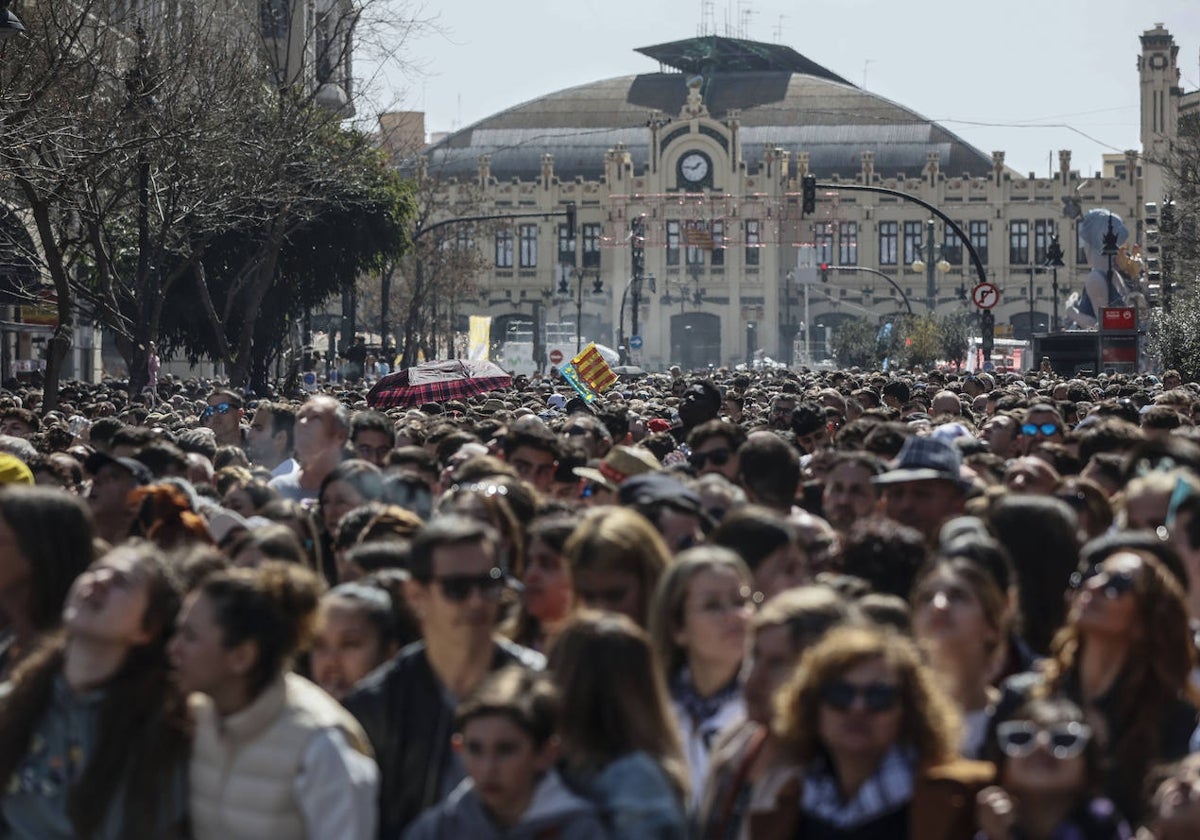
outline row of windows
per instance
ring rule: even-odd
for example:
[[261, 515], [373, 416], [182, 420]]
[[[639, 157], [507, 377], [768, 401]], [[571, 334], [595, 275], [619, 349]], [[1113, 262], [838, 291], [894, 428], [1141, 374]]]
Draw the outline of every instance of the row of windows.
[[[666, 224], [666, 265], [679, 266], [682, 258], [687, 266], [703, 265], [708, 252], [711, 266], [725, 265], [724, 220], [685, 222], [670, 219]], [[910, 265], [918, 259], [925, 259], [924, 221], [904, 221], [883, 221], [878, 224], [879, 265], [897, 266], [902, 252], [904, 265]], [[817, 262], [848, 266], [858, 265], [858, 222], [819, 223], [813, 231]], [[518, 225], [515, 245], [513, 230], [499, 231], [495, 237], [495, 267], [513, 268], [515, 247], [520, 268], [536, 268], [538, 258], [538, 226], [534, 224]], [[1030, 265], [1030, 221], [1014, 220], [1009, 223], [1009, 244], [1008, 265]], [[600, 267], [601, 224], [587, 223], [582, 225], [582, 268]], [[1033, 265], [1043, 265], [1055, 228], [1053, 219], [1033, 220]], [[983, 265], [989, 262], [989, 222], [976, 220], [963, 225]], [[940, 256], [954, 266], [962, 265], [964, 257], [963, 242], [949, 225], [943, 225]], [[745, 265], [758, 266], [762, 239], [761, 221], [745, 220]], [[558, 264], [575, 263], [576, 242], [564, 225], [558, 225]], [[1077, 232], [1075, 261], [1084, 265], [1086, 258]]]

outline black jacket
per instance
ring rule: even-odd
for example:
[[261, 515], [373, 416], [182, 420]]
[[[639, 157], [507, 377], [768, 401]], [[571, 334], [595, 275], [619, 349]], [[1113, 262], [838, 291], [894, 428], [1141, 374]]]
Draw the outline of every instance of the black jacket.
[[[454, 711], [441, 684], [429, 665], [423, 641], [406, 648], [394, 659], [365, 678], [344, 701], [344, 705], [360, 722], [371, 742], [380, 771], [380, 804], [379, 837], [394, 840], [421, 812], [439, 801], [446, 762], [449, 753]], [[540, 654], [503, 640], [495, 640], [492, 671], [514, 663], [539, 671], [545, 666], [545, 659]]]

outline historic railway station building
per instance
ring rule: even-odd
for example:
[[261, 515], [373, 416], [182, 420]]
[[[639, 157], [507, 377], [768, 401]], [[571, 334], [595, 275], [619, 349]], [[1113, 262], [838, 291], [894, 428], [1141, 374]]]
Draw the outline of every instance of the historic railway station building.
[[[838, 190], [838, 185], [875, 185], [918, 196], [956, 220], [984, 261], [988, 279], [1000, 288], [996, 332], [1020, 337], [1049, 328], [1053, 316], [1052, 273], [1041, 268], [1052, 235], [1059, 236], [1066, 265], [1058, 270], [1059, 310], [1086, 273], [1068, 206], [1109, 208], [1125, 218], [1140, 242], [1143, 203], [1162, 200], [1163, 176], [1134, 150], [1106, 157], [1103, 172], [1080, 173], [1063, 150], [1052, 178], [1012, 171], [1000, 150], [984, 154], [941, 126], [896, 103], [861, 89], [835, 73], [780, 45], [709, 36], [640, 49], [661, 69], [560, 90], [492, 116], [425, 147], [419, 165], [438, 180], [450, 204], [469, 196], [479, 213], [563, 213], [570, 202], [577, 206], [577, 236], [569, 237], [564, 216], [518, 218], [477, 233], [472, 240], [490, 266], [477, 278], [478, 296], [460, 303], [458, 312], [492, 315], [494, 344], [515, 327], [541, 334], [545, 324], [573, 323], [582, 299], [581, 332], [612, 347], [637, 333], [635, 358], [649, 368], [675, 362], [691, 367], [740, 363], [758, 354], [800, 362], [806, 336], [814, 359], [822, 358], [827, 337], [848, 317], [882, 318], [899, 311], [974, 312], [968, 292], [978, 279], [956, 234], [919, 206], [884, 195]], [[1161, 148], [1177, 130], [1179, 114], [1200, 108], [1200, 99], [1178, 89], [1177, 48], [1168, 30], [1158, 25], [1142, 35], [1139, 61], [1143, 148]], [[630, 230], [638, 216], [645, 224], [645, 271], [634, 327]], [[814, 213], [801, 214], [802, 177], [813, 174], [821, 185]], [[932, 232], [936, 260], [930, 277], [928, 233]]]

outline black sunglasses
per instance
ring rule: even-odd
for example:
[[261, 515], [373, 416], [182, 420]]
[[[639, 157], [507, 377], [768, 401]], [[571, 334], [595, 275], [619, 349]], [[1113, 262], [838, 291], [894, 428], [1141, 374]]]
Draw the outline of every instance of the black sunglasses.
[[729, 461], [732, 454], [731, 448], [720, 448], [704, 453], [692, 453], [689, 460], [692, 465], [697, 469], [704, 469], [706, 465], [710, 460], [714, 466], [719, 467], [726, 465]]
[[592, 432], [589, 428], [582, 426], [570, 426], [562, 429], [562, 433], [568, 436], [580, 436], [589, 434]]
[[201, 414], [201, 419], [206, 420], [218, 413], [224, 415], [230, 412], [233, 408], [232, 404], [228, 403], [222, 403], [215, 406], [210, 405], [203, 410]]
[[1114, 573], [1102, 572], [1093, 569], [1086, 573], [1077, 572], [1073, 573], [1070, 579], [1071, 587], [1076, 590], [1081, 589], [1090, 581], [1097, 578], [1102, 578], [1101, 590], [1105, 597], [1111, 600], [1115, 600], [1132, 591], [1135, 587], [1135, 579], [1131, 573], [1124, 571]]
[[497, 597], [505, 585], [503, 571], [498, 568], [492, 568], [488, 573], [480, 575], [447, 575], [431, 579], [438, 584], [446, 600], [457, 603], [465, 602], [470, 596], [473, 591], [478, 590], [485, 599], [491, 599]]
[[861, 697], [866, 710], [873, 713], [888, 711], [896, 707], [899, 702], [899, 691], [896, 685], [879, 682], [874, 682], [861, 686], [841, 680], [828, 683], [821, 689], [820, 696], [823, 703], [838, 711], [847, 711], [853, 707], [857, 699]]

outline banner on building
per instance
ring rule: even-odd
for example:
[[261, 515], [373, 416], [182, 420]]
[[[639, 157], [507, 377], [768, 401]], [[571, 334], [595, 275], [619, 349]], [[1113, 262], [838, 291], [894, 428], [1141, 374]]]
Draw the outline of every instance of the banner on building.
[[560, 368], [560, 372], [582, 398], [589, 404], [595, 401], [600, 394], [618, 381], [618, 377], [608, 364], [594, 343], [590, 343], [568, 363]]
[[493, 319], [489, 316], [469, 316], [469, 330], [467, 356], [470, 360], [489, 361], [489, 350], [491, 323]]

